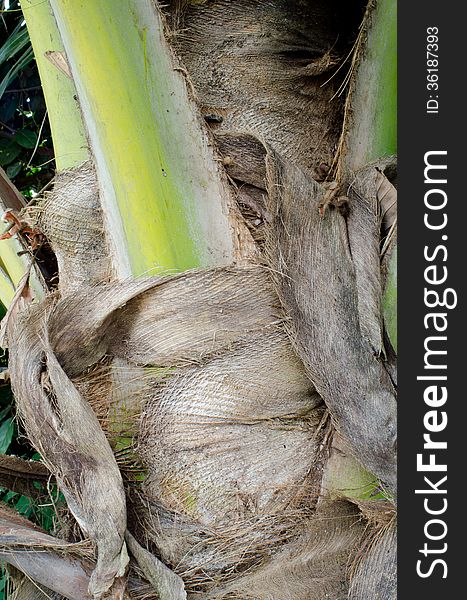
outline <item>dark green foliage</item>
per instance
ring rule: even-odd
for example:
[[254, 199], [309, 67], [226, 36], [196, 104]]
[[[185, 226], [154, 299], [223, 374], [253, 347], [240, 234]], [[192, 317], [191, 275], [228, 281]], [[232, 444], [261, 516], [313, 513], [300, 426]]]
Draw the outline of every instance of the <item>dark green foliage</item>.
[[0, 20], [0, 165], [26, 197], [32, 197], [50, 180], [54, 173], [53, 149], [43, 96], [38, 73], [27, 31], [17, 2], [10, 2], [12, 10], [2, 12]]

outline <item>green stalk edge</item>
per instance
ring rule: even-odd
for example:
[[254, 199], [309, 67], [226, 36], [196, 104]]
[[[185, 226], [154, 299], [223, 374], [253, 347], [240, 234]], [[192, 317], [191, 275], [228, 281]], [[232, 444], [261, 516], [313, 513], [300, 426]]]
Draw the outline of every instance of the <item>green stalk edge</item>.
[[31, 41], [41, 81], [46, 103], [51, 130], [57, 171], [69, 169], [82, 163], [90, 157], [83, 122], [76, 98], [76, 90], [72, 79], [46, 57], [46, 53], [52, 52], [61, 53], [64, 57], [64, 49], [50, 5], [47, 0], [22, 0], [21, 5]]

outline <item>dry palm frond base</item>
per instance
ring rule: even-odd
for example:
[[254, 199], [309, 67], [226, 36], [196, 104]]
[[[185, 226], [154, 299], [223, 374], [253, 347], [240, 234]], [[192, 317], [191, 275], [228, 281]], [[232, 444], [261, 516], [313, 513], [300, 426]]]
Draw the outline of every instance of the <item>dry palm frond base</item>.
[[[325, 189], [260, 142], [240, 136], [238, 144], [256, 145], [262, 156], [252, 181], [263, 190], [264, 209], [269, 215], [265, 224], [264, 265], [207, 269], [164, 277], [118, 282], [101, 281], [89, 286], [69, 286], [9, 318], [10, 374], [19, 410], [29, 436], [65, 494], [69, 508], [98, 553], [88, 578], [89, 597], [118, 596], [127, 577], [128, 545], [132, 559], [131, 576], [146, 579], [155, 599], [201, 598], [302, 600], [349, 597], [348, 565], [362, 545], [368, 519], [355, 505], [343, 500], [327, 500], [321, 486], [329, 451], [327, 412], [356, 457], [393, 490], [394, 478], [393, 424], [395, 417], [394, 389], [386, 368], [378, 301], [381, 291], [379, 240], [383, 213], [377, 195], [380, 171], [373, 167], [357, 175], [349, 189], [349, 214], [332, 207], [322, 216], [318, 208]], [[238, 179], [243, 171], [233, 135], [228, 140]], [[53, 217], [48, 213], [55, 204], [50, 197], [39, 213], [42, 224]], [[66, 243], [62, 247], [62, 269], [68, 269]], [[51, 235], [52, 246], [60, 246], [60, 237]]]
[[358, 6], [334, 0], [319, 2], [296, 0], [263, 2], [256, 0], [209, 0], [205, 2], [192, 2], [185, 0], [170, 0], [166, 9], [168, 24], [172, 26], [171, 41], [189, 73], [203, 116], [213, 131], [245, 131], [265, 140], [286, 159], [305, 169], [315, 178], [322, 177], [322, 165], [331, 165], [341, 132], [343, 100], [336, 95], [345, 71], [339, 68], [349, 54], [361, 17]]
[[369, 598], [392, 600], [396, 598], [397, 576], [397, 544], [396, 521], [394, 517], [384, 525], [378, 524], [367, 538], [353, 567], [351, 578], [351, 584], [349, 592], [349, 600], [365, 600]]

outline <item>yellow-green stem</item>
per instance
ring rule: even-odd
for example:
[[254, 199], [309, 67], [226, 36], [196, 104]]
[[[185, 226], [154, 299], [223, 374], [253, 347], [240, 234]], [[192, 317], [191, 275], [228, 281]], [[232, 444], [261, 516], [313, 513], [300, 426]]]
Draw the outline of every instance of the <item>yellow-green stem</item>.
[[53, 142], [56, 165], [58, 171], [64, 170], [80, 164], [89, 158], [89, 154], [84, 127], [78, 103], [76, 99], [76, 90], [72, 79], [62, 70], [56, 66], [60, 60], [65, 63], [63, 46], [50, 5], [48, 0], [22, 0], [21, 5], [26, 22], [41, 80], [47, 107]]
[[183, 74], [178, 71], [164, 39], [161, 20], [154, 3], [150, 0], [104, 0], [98, 1], [50, 0], [72, 70], [98, 173], [106, 229], [112, 253], [117, 259], [117, 274], [122, 277], [160, 271], [175, 271], [230, 262], [232, 257], [232, 240], [215, 164], [189, 98]]
[[358, 59], [352, 79], [347, 103], [346, 138], [343, 158], [344, 170], [355, 171], [372, 161], [395, 153], [397, 145], [397, 5], [395, 0], [379, 0], [368, 9], [367, 16], [362, 33], [363, 43], [359, 45]]

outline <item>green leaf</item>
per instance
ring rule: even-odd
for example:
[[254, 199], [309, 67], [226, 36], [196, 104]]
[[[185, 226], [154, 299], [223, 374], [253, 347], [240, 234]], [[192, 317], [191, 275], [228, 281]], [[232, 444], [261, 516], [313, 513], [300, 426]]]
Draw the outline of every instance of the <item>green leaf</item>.
[[10, 164], [21, 152], [21, 148], [14, 140], [0, 139], [0, 165], [3, 166]]
[[27, 29], [21, 20], [9, 36], [5, 42], [0, 48], [0, 65], [14, 57], [21, 49], [29, 43], [29, 38]]
[[17, 493], [12, 491], [8, 491], [5, 495], [3, 499], [4, 502], [7, 503], [12, 499], [18, 495]]
[[13, 436], [15, 427], [14, 426], [14, 419], [11, 417], [4, 421], [0, 426], [0, 454], [5, 454], [10, 446]]
[[0, 82], [0, 98], [2, 97], [5, 91], [8, 87], [14, 80], [17, 76], [20, 71], [21, 71], [33, 60], [34, 56], [33, 51], [31, 46], [28, 46], [24, 52], [13, 65]]
[[22, 163], [20, 162], [16, 162], [12, 164], [11, 164], [6, 168], [6, 172], [9, 178], [12, 179], [20, 172], [22, 167]]
[[11, 406], [7, 406], [7, 407], [3, 409], [0, 413], [0, 422], [2, 422], [5, 417], [9, 414], [11, 410]]
[[55, 512], [52, 507], [44, 506], [40, 506], [38, 511], [40, 518], [42, 527], [47, 531], [52, 531], [54, 523]]
[[19, 500], [15, 503], [15, 509], [16, 509], [18, 513], [23, 515], [28, 516], [32, 513], [33, 509], [33, 505], [31, 499], [25, 496], [20, 496]]
[[33, 131], [26, 129], [22, 129], [24, 130], [17, 131], [14, 138], [17, 144], [25, 148], [29, 149], [33, 149], [37, 142], [37, 134]]

